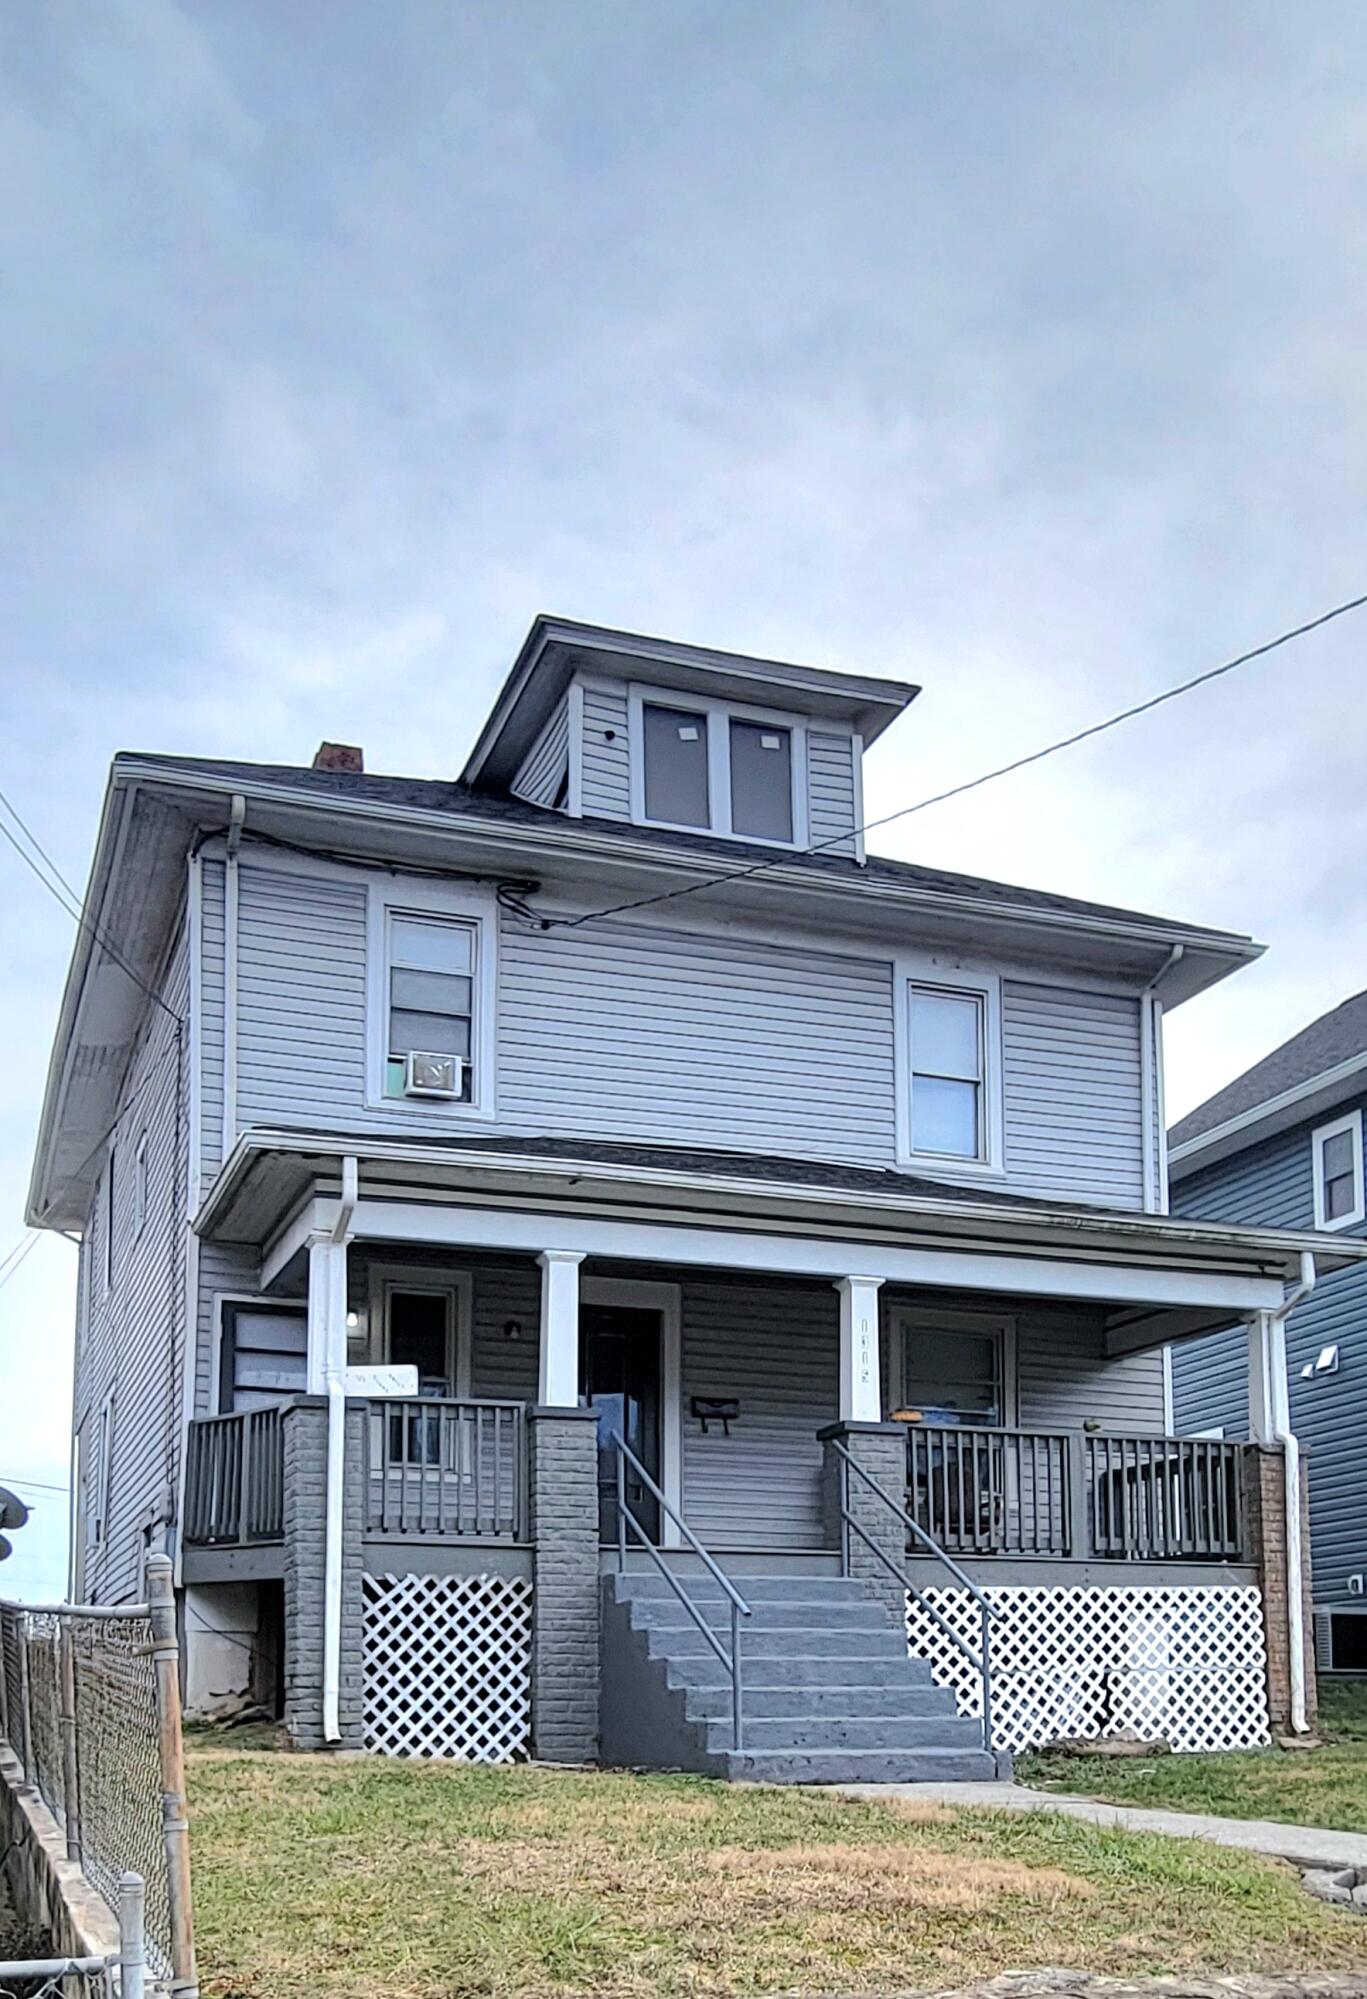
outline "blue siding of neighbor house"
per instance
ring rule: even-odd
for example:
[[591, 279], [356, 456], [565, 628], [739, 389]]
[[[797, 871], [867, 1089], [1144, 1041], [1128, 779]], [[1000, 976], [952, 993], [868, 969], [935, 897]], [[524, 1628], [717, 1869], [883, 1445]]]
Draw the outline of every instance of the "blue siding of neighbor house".
[[[1309, 1460], [1315, 1599], [1322, 1604], [1347, 1600], [1347, 1578], [1367, 1569], [1367, 1265], [1322, 1276], [1311, 1298], [1293, 1313], [1286, 1328], [1292, 1421]], [[1171, 1211], [1186, 1216], [1303, 1229], [1315, 1225], [1311, 1131], [1347, 1111], [1367, 1106], [1367, 1099], [1355, 1099], [1173, 1184]], [[1247, 1435], [1246, 1338], [1242, 1327], [1174, 1349], [1174, 1410], [1179, 1431], [1223, 1426], [1229, 1435]], [[1299, 1371], [1333, 1343], [1340, 1347], [1336, 1372], [1303, 1379]], [[1360, 1223], [1350, 1233], [1367, 1233]]]
[[[500, 927], [497, 1001], [496, 1118], [476, 1130], [719, 1147], [883, 1167], [896, 1164], [893, 969], [889, 956], [760, 941], [732, 931], [690, 931], [616, 919], [579, 930], [534, 932], [505, 912]], [[239, 872], [237, 1100], [229, 1124], [405, 1134], [457, 1134], [471, 1127], [442, 1104], [366, 1104], [366, 881], [242, 862]], [[1013, 1191], [1138, 1209], [1142, 1204], [1140, 1049], [1137, 1000], [1007, 976], [1002, 986], [1005, 1185]], [[222, 1016], [222, 945], [208, 949], [207, 888], [203, 1010], [207, 1048]], [[208, 1101], [221, 1061], [205, 1074], [206, 1185], [220, 1154], [221, 1105]]]
[[[150, 1000], [122, 1089], [109, 1149], [95, 1189], [80, 1252], [80, 1315], [74, 1380], [73, 1423], [90, 1475], [87, 1513], [77, 1521], [76, 1571], [86, 1600], [108, 1602], [136, 1599], [141, 1591], [143, 1549], [160, 1545], [164, 1525], [172, 1518], [184, 1384], [185, 1291], [184, 1228], [188, 1150], [188, 1038], [164, 1008]], [[158, 989], [165, 1006], [183, 1019], [188, 1012], [188, 952], [182, 915]], [[135, 1214], [136, 1156], [144, 1137], [147, 1145], [147, 1199], [140, 1227]], [[111, 1464], [97, 1462], [101, 1408], [112, 1393]], [[106, 1530], [99, 1544], [91, 1539], [97, 1480], [110, 1495]], [[109, 1231], [108, 1180], [113, 1158], [112, 1273], [106, 1284], [106, 1239]]]

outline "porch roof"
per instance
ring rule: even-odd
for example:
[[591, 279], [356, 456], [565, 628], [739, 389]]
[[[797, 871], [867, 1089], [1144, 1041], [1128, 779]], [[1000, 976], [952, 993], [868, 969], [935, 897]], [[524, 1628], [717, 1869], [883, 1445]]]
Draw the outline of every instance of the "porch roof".
[[583, 1247], [587, 1254], [836, 1275], [858, 1272], [902, 1282], [1098, 1299], [1111, 1305], [1111, 1350], [1121, 1352], [1201, 1332], [1277, 1303], [1309, 1250], [1323, 1271], [1367, 1258], [1367, 1242], [1341, 1236], [1243, 1227], [989, 1193], [905, 1174], [739, 1153], [684, 1151], [537, 1137], [388, 1141], [314, 1132], [257, 1129], [239, 1139], [194, 1223], [202, 1236], [258, 1243], [273, 1277], [298, 1253], [310, 1228], [331, 1224], [340, 1194], [342, 1158], [359, 1160], [358, 1235], [435, 1244], [496, 1243], [506, 1248]]

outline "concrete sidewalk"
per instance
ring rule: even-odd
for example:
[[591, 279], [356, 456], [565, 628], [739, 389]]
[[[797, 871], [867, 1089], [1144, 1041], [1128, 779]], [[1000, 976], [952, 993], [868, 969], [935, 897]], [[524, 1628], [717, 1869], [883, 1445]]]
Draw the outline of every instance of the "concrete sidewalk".
[[1367, 1867], [1367, 1835], [1281, 1823], [1115, 1805], [1084, 1797], [1035, 1791], [1013, 1783], [986, 1782], [978, 1783], [921, 1783], [901, 1785], [844, 1785], [827, 1787], [838, 1794], [873, 1802], [891, 1800], [1019, 1811], [1050, 1811], [1098, 1825], [1173, 1836], [1205, 1839], [1215, 1844], [1284, 1859], [1302, 1867], [1336, 1868]]

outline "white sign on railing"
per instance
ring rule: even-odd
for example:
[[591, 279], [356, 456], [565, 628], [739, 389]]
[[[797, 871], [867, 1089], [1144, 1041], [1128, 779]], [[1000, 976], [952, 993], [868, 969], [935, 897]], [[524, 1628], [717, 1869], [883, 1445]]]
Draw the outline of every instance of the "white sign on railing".
[[419, 1393], [418, 1368], [414, 1365], [381, 1364], [361, 1366], [348, 1366], [344, 1371], [343, 1384], [346, 1395], [373, 1399], [386, 1398], [416, 1398]]

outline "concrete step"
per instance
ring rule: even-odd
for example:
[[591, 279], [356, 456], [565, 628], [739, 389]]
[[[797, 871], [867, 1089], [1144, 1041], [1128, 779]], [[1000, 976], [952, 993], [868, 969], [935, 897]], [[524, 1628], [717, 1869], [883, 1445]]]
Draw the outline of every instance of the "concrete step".
[[[858, 1720], [868, 1717], [956, 1717], [953, 1696], [948, 1689], [918, 1682], [865, 1685], [847, 1682], [842, 1674], [839, 1683], [789, 1686], [743, 1686], [745, 1717], [756, 1721], [792, 1717], [807, 1719], [830, 1717]], [[730, 1679], [720, 1679], [716, 1685], [687, 1687], [684, 1712], [690, 1720], [728, 1719], [732, 1710]]]
[[707, 1759], [714, 1773], [736, 1781], [778, 1784], [854, 1784], [975, 1782], [995, 1780], [997, 1769], [995, 1759], [980, 1749], [846, 1750], [808, 1751], [786, 1750], [726, 1752]]
[[[743, 1744], [749, 1752], [789, 1752], [882, 1751], [890, 1755], [926, 1751], [972, 1751], [981, 1747], [981, 1730], [974, 1719], [946, 1713], [923, 1717], [892, 1715], [857, 1719], [828, 1716], [755, 1719], [747, 1701], [743, 1721]], [[723, 1753], [732, 1747], [731, 1721], [717, 1718], [704, 1723], [706, 1749]]]
[[[742, 1660], [783, 1659], [841, 1660], [855, 1658], [906, 1658], [906, 1639], [885, 1623], [881, 1628], [823, 1629], [800, 1625], [742, 1629], [741, 1646]], [[690, 1621], [681, 1626], [646, 1626], [643, 1631], [651, 1658], [714, 1656], [706, 1634]]]
[[[873, 1600], [857, 1578], [798, 1574], [765, 1576], [734, 1574], [729, 1578], [740, 1595], [750, 1604], [788, 1600], [844, 1602], [869, 1602]], [[641, 1601], [659, 1598], [677, 1599], [666, 1578], [656, 1572], [615, 1574], [607, 1578], [620, 1601]], [[680, 1571], [677, 1579], [696, 1600], [725, 1599], [721, 1586], [705, 1573]]]
[[[820, 1630], [862, 1630], [891, 1631], [895, 1625], [884, 1608], [870, 1599], [809, 1600], [805, 1599], [755, 1600], [740, 1622], [742, 1633], [773, 1628]], [[672, 1630], [698, 1626], [688, 1607], [671, 1597], [631, 1600], [629, 1609], [634, 1628]], [[720, 1633], [730, 1633], [732, 1606], [719, 1593], [710, 1599], [696, 1601], [695, 1608], [703, 1620]]]
[[[904, 1649], [891, 1653], [881, 1649], [876, 1656], [866, 1651], [841, 1655], [835, 1673], [830, 1656], [767, 1656], [753, 1660], [742, 1645], [745, 1689], [809, 1688], [839, 1686], [847, 1683], [864, 1687], [928, 1687], [933, 1685], [928, 1661], [907, 1655]], [[687, 1655], [660, 1643], [660, 1634], [653, 1634], [652, 1656], [666, 1660], [666, 1683], [673, 1688], [730, 1688], [730, 1674], [708, 1649]]]

